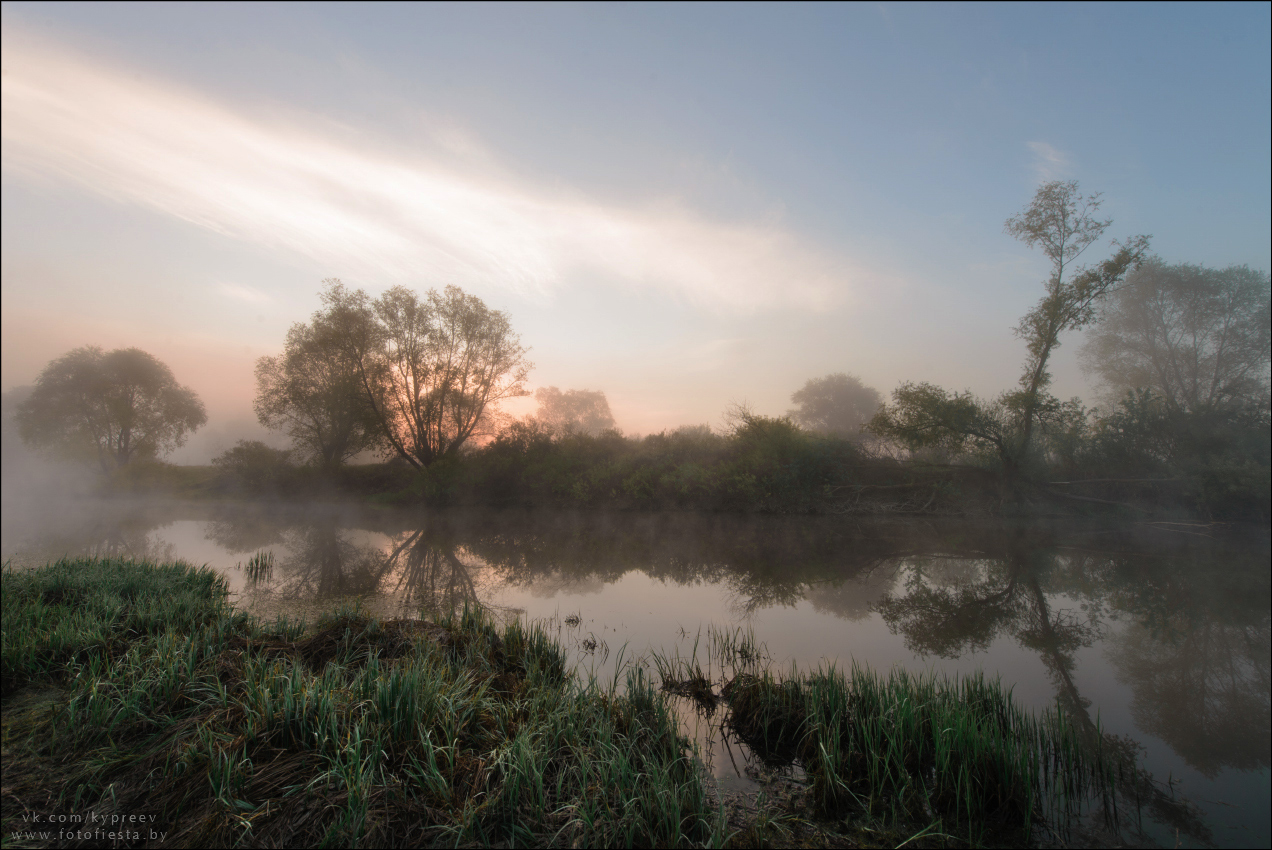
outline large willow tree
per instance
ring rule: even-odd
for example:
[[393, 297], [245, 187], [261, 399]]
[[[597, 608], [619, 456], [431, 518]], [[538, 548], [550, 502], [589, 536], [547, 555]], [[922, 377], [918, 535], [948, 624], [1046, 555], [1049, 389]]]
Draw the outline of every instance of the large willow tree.
[[323, 295], [324, 310], [315, 315], [314, 322], [340, 328], [333, 344], [355, 375], [357, 403], [381, 447], [419, 469], [459, 450], [468, 440], [483, 434], [501, 400], [526, 395], [524, 385], [530, 365], [505, 313], [490, 309], [479, 299], [453, 286], [421, 295], [403, 286], [393, 287], [374, 300], [361, 290], [351, 290], [332, 279]]
[[347, 304], [344, 289], [335, 281], [323, 297], [324, 309], [314, 314], [310, 323], [298, 323], [289, 330], [282, 355], [260, 358], [256, 364], [257, 394], [254, 405], [259, 421], [267, 427], [287, 431], [301, 457], [326, 469], [333, 469], [364, 450], [381, 444], [379, 424], [364, 394], [360, 366], [358, 338], [374, 335], [362, 310]]

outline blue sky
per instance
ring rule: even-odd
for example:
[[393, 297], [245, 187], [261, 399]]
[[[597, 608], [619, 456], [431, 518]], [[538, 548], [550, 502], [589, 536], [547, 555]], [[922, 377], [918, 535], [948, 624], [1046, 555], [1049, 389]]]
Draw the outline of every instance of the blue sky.
[[[1046, 261], [1003, 233], [1003, 221], [1026, 206], [1041, 180], [1070, 179], [1104, 195], [1109, 239], [1147, 232], [1166, 261], [1270, 268], [1269, 5], [952, 5], [169, 5], [4, 4], [3, 388], [31, 382], [47, 361], [78, 345], [140, 346], [162, 358], [208, 401], [213, 423], [186, 455], [205, 455], [251, 430], [252, 361], [279, 350], [288, 325], [309, 317], [326, 276], [367, 288], [463, 286], [510, 315], [536, 363], [531, 384], [606, 390], [620, 425], [633, 433], [718, 419], [728, 402], [746, 399], [760, 412], [781, 413], [807, 378], [852, 371], [887, 394], [902, 380], [926, 380], [991, 396], [1014, 383], [1025, 351], [1010, 329], [1040, 296]], [[1091, 395], [1076, 362], [1077, 337], [1066, 339], [1056, 370], [1058, 395]]]

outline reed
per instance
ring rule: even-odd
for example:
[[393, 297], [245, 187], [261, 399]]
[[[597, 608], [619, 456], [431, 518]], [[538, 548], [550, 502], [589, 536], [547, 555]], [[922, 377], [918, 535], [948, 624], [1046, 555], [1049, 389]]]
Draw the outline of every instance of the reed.
[[[67, 697], [22, 745], [46, 764], [60, 764], [40, 790], [66, 812], [153, 813], [175, 846], [287, 845], [524, 844], [703, 846], [722, 842], [724, 825], [692, 750], [664, 699], [638, 666], [605, 686], [567, 674], [567, 655], [540, 629], [516, 622], [502, 629], [472, 609], [438, 622], [379, 621], [351, 608], [331, 613], [302, 634], [294, 623], [256, 624], [226, 608], [224, 581], [187, 565], [164, 567], [134, 562], [66, 561], [27, 573], [4, 573], [4, 677], [16, 690], [36, 681], [64, 688]], [[12, 828], [20, 799], [5, 797], [5, 830]]]
[[776, 677], [768, 671], [739, 675], [725, 684], [724, 695], [729, 702], [725, 725], [762, 757], [772, 762], [799, 762], [808, 776], [813, 807], [823, 818], [874, 818], [891, 825], [939, 822], [940, 828], [979, 842], [988, 830], [1021, 830], [1027, 839], [1038, 822], [1061, 828], [1078, 814], [1083, 803], [1098, 797], [1107, 799], [1115, 765], [1083, 744], [1078, 731], [1059, 708], [1037, 715], [1014, 705], [1010, 690], [978, 674], [952, 678], [896, 670], [885, 676], [854, 664], [847, 673], [832, 666], [812, 673]]
[[250, 584], [257, 584], [268, 581], [272, 577], [275, 559], [271, 550], [261, 550], [252, 556], [245, 565], [241, 563], [236, 568], [245, 573]]
[[[259, 624], [227, 607], [225, 580], [207, 569], [117, 560], [63, 560], [36, 571], [4, 571], [2, 656], [6, 705], [4, 833], [18, 827], [25, 799], [51, 800], [64, 813], [153, 814], [174, 846], [481, 844], [600, 846], [720, 846], [730, 838], [724, 805], [705, 778], [695, 748], [681, 733], [667, 693], [692, 697], [708, 714], [725, 704], [721, 725], [769, 762], [801, 764], [813, 816], [906, 831], [917, 842], [951, 838], [975, 842], [1002, 828], [1025, 837], [1037, 823], [1061, 824], [1086, 800], [1108, 788], [1110, 764], [1083, 742], [1062, 712], [1034, 715], [1013, 704], [1010, 691], [979, 676], [945, 679], [896, 671], [885, 677], [860, 667], [774, 675], [767, 651], [748, 631], [710, 628], [696, 636], [688, 655], [652, 655], [654, 675], [620, 658], [608, 681], [570, 673], [565, 649], [541, 628], [518, 622], [499, 627], [475, 609], [436, 621], [378, 620], [351, 606], [333, 611], [308, 628], [292, 621]], [[16, 737], [7, 710], [13, 696], [28, 688], [61, 689], [55, 709], [28, 721]], [[804, 821], [764, 806], [740, 839], [785, 842]]]
[[1079, 732], [1059, 708], [1038, 715], [1015, 706], [1010, 689], [979, 674], [952, 678], [896, 670], [885, 676], [855, 664], [846, 672], [832, 666], [806, 674], [793, 667], [785, 676], [773, 673], [770, 655], [749, 630], [712, 627], [696, 637], [687, 655], [652, 653], [652, 662], [664, 692], [692, 699], [704, 714], [713, 715], [720, 703], [726, 708], [717, 722], [721, 733], [741, 741], [768, 767], [800, 766], [807, 782], [812, 809], [819, 818], [876, 825], [891, 833], [927, 824], [912, 840], [940, 837], [979, 842], [991, 833], [1027, 839], [1040, 822], [1061, 833], [1087, 803], [1097, 803], [1113, 814], [1114, 773], [1127, 767]]

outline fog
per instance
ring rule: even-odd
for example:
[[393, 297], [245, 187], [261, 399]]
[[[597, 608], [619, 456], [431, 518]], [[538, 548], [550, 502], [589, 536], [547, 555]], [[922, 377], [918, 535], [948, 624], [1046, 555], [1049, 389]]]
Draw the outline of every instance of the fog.
[[[1129, 816], [1119, 840], [1267, 844], [1268, 704], [1272, 199], [1272, 21], [1269, 5], [489, 5], [5, 4], [3, 8], [0, 300], [3, 560], [19, 570], [66, 556], [189, 561], [221, 572], [239, 609], [306, 618], [352, 601], [377, 616], [434, 618], [470, 608], [545, 623], [583, 670], [607, 676], [656, 652], [691, 654], [712, 629], [752, 634], [779, 670], [834, 665], [999, 676], [1026, 708], [1061, 706], [1086, 739], [1141, 759], [1115, 790]], [[751, 782], [719, 742], [694, 726], [704, 762], [727, 787]]]

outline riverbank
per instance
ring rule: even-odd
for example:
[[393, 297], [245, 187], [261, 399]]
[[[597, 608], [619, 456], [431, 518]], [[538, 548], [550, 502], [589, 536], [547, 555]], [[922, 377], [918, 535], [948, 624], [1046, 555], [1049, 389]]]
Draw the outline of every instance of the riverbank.
[[[89, 828], [137, 833], [124, 843], [150, 846], [465, 844], [738, 846], [795, 841], [830, 846], [904, 840], [924, 831], [918, 842], [1017, 841], [1041, 822], [1059, 786], [1079, 791], [1104, 769], [1083, 755], [1061, 720], [1019, 713], [994, 682], [879, 679], [866, 671], [778, 680], [749, 662], [744, 642], [730, 644], [737, 669], [723, 695], [724, 721], [759, 752], [802, 763], [805, 780], [779, 782], [759, 797], [721, 798], [679, 729], [671, 703], [693, 669], [655, 661], [653, 670], [632, 664], [608, 682], [584, 681], [567, 670], [565, 650], [541, 630], [513, 622], [503, 628], [472, 612], [439, 621], [377, 620], [346, 608], [308, 626], [283, 620], [264, 626], [225, 606], [225, 580], [208, 570], [110, 560], [68, 561], [4, 576], [4, 828], [6, 846], [96, 846], [103, 839]], [[882, 770], [858, 770], [861, 752], [877, 752]], [[875, 730], [869, 742], [841, 734], [857, 727]], [[959, 733], [933, 737], [930, 730], [950, 727]]]
[[974, 519], [1238, 522], [1267, 527], [1269, 499], [1261, 495], [1264, 478], [1234, 481], [1222, 478], [1114, 479], [1073, 476], [1057, 481], [1023, 480], [1011, 482], [987, 468], [857, 456], [853, 462], [822, 467], [818, 463], [758, 464], [676, 462], [675, 458], [628, 459], [623, 463], [566, 463], [561, 469], [520, 459], [498, 463], [483, 455], [448, 459], [420, 472], [396, 463], [352, 465], [329, 471], [293, 466], [277, 467], [265, 475], [244, 475], [215, 466], [179, 466], [158, 462], [138, 463], [115, 472], [95, 486], [99, 496], [110, 498], [159, 498], [192, 501], [350, 502], [390, 508], [566, 510], [638, 512], [687, 511], [712, 514], [836, 515], [867, 518], [939, 517]]

